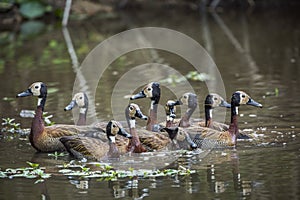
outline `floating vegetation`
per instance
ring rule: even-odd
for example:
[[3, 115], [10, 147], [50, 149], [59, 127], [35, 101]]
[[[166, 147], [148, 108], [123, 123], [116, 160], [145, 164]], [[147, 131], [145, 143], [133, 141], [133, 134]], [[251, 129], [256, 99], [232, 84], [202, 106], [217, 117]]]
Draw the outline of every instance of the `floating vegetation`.
[[0, 172], [0, 178], [7, 178], [11, 179], [13, 178], [17, 178], [22, 177], [20, 178], [37, 179], [34, 184], [42, 182], [46, 179], [51, 177], [51, 174], [45, 173], [45, 168], [39, 166], [39, 164], [28, 162], [26, 163], [30, 166], [29, 167], [17, 168], [16, 169], [10, 168], [5, 169], [7, 170], [1, 171]]
[[[14, 101], [15, 99], [16, 98], [8, 97], [3, 97], [2, 100], [5, 101]], [[1, 62], [1, 61], [0, 60], [0, 62]]]
[[188, 79], [195, 81], [200, 81], [205, 82], [203, 81], [213, 80], [213, 77], [210, 75], [206, 73], [200, 73], [197, 71], [190, 71], [185, 77]]
[[274, 96], [278, 97], [279, 95], [279, 89], [277, 88], [275, 88], [274, 91], [270, 91], [266, 92], [264, 96], [262, 97], [265, 98], [268, 96]]
[[180, 76], [172, 74], [167, 77], [167, 78], [160, 81], [160, 82], [165, 83], [167, 83], [175, 85], [178, 83], [180, 83], [186, 81], [188, 79], [194, 81], [200, 81], [205, 82], [203, 81], [213, 80], [213, 77], [206, 73], [200, 73], [196, 71], [190, 71], [189, 73], [184, 76]]
[[17, 133], [20, 129], [20, 123], [13, 122], [16, 120], [12, 118], [2, 118], [2, 122], [3, 120], [2, 124], [3, 128], [2, 126], [1, 132]]
[[[21, 117], [26, 118], [33, 118], [35, 114], [35, 111], [33, 110], [21, 110], [20, 115]], [[43, 112], [43, 117], [46, 124], [46, 126], [50, 126], [55, 124], [56, 123], [52, 121], [49, 119], [53, 117], [53, 115], [48, 115], [48, 112]]]
[[175, 85], [178, 83], [180, 83], [186, 80], [187, 79], [183, 76], [179, 76], [174, 74], [172, 74], [167, 77], [167, 78], [160, 81], [162, 83], [167, 83]]
[[2, 118], [2, 122], [3, 121], [1, 125], [2, 125], [1, 132], [2, 133], [17, 134], [15, 135], [8, 135], [11, 136], [7, 138], [12, 139], [17, 136], [22, 135], [28, 135], [30, 131], [29, 129], [23, 129], [20, 127], [20, 123], [16, 123], [14, 118]]
[[66, 176], [85, 178], [100, 178], [97, 180], [102, 181], [111, 180], [115, 180], [123, 178], [131, 178], [135, 177], [140, 178], [150, 178], [157, 177], [172, 176], [176, 176], [180, 175], [183, 176], [192, 174], [197, 172], [195, 170], [191, 170], [186, 168], [182, 166], [179, 166], [179, 169], [162, 169], [164, 170], [135, 169], [129, 167], [128, 170], [122, 170], [114, 169], [114, 167], [107, 163], [89, 163], [91, 164], [90, 168], [85, 165], [76, 164], [75, 161], [70, 161], [72, 162], [66, 164], [57, 166], [60, 170], [58, 172]]
[[[3, 121], [1, 125], [2, 125], [1, 132], [2, 133], [7, 133], [21, 135], [28, 135], [30, 131], [29, 129], [23, 129], [20, 127], [20, 123], [16, 123], [14, 118], [2, 118], [2, 122]], [[13, 135], [11, 135], [12, 137], [13, 140]]]

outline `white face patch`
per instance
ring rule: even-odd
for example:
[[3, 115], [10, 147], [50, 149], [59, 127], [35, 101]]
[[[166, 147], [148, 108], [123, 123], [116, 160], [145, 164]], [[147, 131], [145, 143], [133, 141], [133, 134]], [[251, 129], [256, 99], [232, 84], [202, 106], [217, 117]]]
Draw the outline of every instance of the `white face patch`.
[[180, 99], [183, 105], [187, 105], [188, 107], [188, 94], [184, 94], [181, 98], [182, 99]]
[[75, 95], [73, 99], [75, 99], [76, 103], [79, 107], [84, 107], [85, 106], [84, 95], [83, 93], [79, 93], [75, 94]]
[[152, 85], [148, 85], [144, 90], [144, 95], [145, 93], [146, 97], [150, 98], [153, 96], [152, 93], [153, 88], [152, 90]]
[[130, 128], [135, 128], [135, 120], [136, 119], [132, 120], [133, 119], [129, 120]]
[[81, 114], [85, 114], [87, 109], [85, 108], [80, 108], [80, 112]]
[[38, 90], [39, 91], [35, 90], [32, 90], [33, 97], [34, 96], [40, 96], [40, 91]]
[[116, 139], [116, 137], [114, 136], [109, 136], [110, 139], [112, 143], [115, 143]]
[[43, 83], [39, 82], [37, 82], [33, 84], [30, 86], [31, 91], [34, 97], [35, 96], [40, 96], [41, 92], [40, 94], [41, 84]]

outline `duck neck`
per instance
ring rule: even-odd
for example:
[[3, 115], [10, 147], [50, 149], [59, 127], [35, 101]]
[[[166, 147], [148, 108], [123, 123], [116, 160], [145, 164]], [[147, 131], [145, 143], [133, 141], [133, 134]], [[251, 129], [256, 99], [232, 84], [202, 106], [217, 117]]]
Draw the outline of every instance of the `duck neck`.
[[166, 120], [166, 127], [169, 128], [174, 126], [174, 118], [169, 116], [170, 115], [167, 115]]
[[140, 142], [139, 138], [136, 131], [135, 124], [135, 119], [127, 119], [129, 127], [130, 133], [132, 136], [132, 138], [131, 138], [129, 146], [128, 145], [129, 152], [136, 153], [141, 153], [146, 151], [146, 150], [142, 145]]
[[228, 130], [232, 137], [232, 142], [235, 146], [236, 142], [236, 141], [238, 133], [238, 106], [232, 105], [231, 106], [231, 122], [229, 128], [229, 130]]
[[39, 108], [39, 106], [42, 110], [43, 112], [44, 110], [45, 105], [47, 97], [46, 95], [42, 97], [39, 97], [38, 99], [37, 108]]
[[150, 131], [154, 130], [153, 129], [153, 127], [156, 123], [157, 125], [157, 115], [158, 105], [158, 101], [156, 100], [151, 100], [150, 115], [150, 117], [148, 119], [146, 129]]
[[166, 127], [169, 127], [167, 128], [172, 127], [173, 123], [173, 121], [171, 117], [167, 116], [166, 125]]
[[30, 142], [34, 148], [35, 148], [38, 150], [35, 145], [35, 142], [39, 136], [39, 135], [43, 133], [45, 125], [44, 126], [43, 113], [46, 100], [46, 97], [43, 98], [39, 98], [38, 101], [38, 103], [37, 108], [35, 112], [35, 115], [32, 121], [31, 130], [29, 137]]
[[190, 122], [189, 121], [191, 117], [191, 116], [195, 110], [197, 106], [195, 103], [195, 106], [191, 107], [188, 107], [187, 111], [185, 113], [181, 119], [179, 126], [182, 127], [186, 127], [190, 126]]
[[109, 157], [117, 157], [119, 156], [119, 152], [115, 142], [116, 139], [115, 136], [110, 136], [109, 139], [109, 149], [108, 153]]
[[82, 125], [86, 125], [86, 120], [87, 112], [87, 108], [80, 108], [79, 119], [78, 117], [77, 125], [81, 126]]
[[128, 122], [129, 127], [130, 131], [131, 136], [132, 134], [132, 140], [134, 138], [139, 140], [136, 130], [135, 126], [136, 120], [134, 119], [129, 119]]
[[205, 105], [205, 109], [204, 107], [205, 111], [205, 125], [206, 127], [210, 127], [212, 123], [212, 107], [208, 105]]

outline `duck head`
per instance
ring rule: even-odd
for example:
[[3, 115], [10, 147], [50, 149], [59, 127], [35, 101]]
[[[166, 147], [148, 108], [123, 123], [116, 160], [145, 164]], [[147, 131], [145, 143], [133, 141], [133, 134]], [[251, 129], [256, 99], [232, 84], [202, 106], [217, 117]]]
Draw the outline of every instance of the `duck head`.
[[181, 105], [185, 105], [189, 107], [190, 108], [196, 108], [198, 103], [197, 96], [196, 94], [188, 92], [188, 93], [183, 94], [180, 98], [179, 100], [179, 104]]
[[126, 118], [129, 124], [129, 127], [135, 127], [135, 124], [132, 123], [134, 122], [136, 117], [141, 119], [146, 120], [149, 118], [143, 114], [140, 109], [138, 105], [133, 103], [130, 103], [126, 108], [125, 112]]
[[27, 90], [16, 95], [18, 96], [17, 97], [35, 96], [37, 96], [39, 98], [45, 98], [47, 95], [47, 88], [46, 84], [45, 84], [42, 82], [36, 82], [32, 84], [31, 84]]
[[152, 82], [148, 84], [143, 88], [143, 90], [136, 94], [132, 96], [131, 96], [130, 100], [133, 100], [141, 98], [149, 98], [156, 103], [157, 105], [160, 99], [160, 95], [161, 93], [160, 88], [160, 84], [157, 82]]
[[64, 109], [66, 111], [72, 110], [75, 106], [78, 106], [80, 108], [88, 109], [88, 99], [87, 95], [83, 92], [78, 92], [80, 93], [76, 93], [71, 101]]
[[262, 104], [259, 103], [253, 100], [249, 95], [242, 91], [237, 91], [233, 93], [231, 100], [231, 106], [249, 105], [252, 105], [253, 106], [262, 108], [263, 107]]
[[43, 112], [47, 96], [47, 85], [42, 82], [36, 82], [32, 84], [31, 84], [27, 90], [18, 94], [17, 95], [16, 97], [18, 97], [34, 96], [38, 97], [38, 102], [37, 106], [39, 109], [40, 107]]
[[224, 100], [221, 96], [215, 93], [211, 93], [207, 95], [205, 101], [205, 106], [207, 106], [213, 109], [214, 108], [219, 107], [223, 107], [230, 108], [231, 106], [231, 104], [230, 104]]
[[114, 120], [110, 120], [107, 125], [106, 129], [107, 137], [110, 142], [115, 143], [115, 138], [117, 134], [121, 135], [127, 138], [130, 138], [131, 140], [132, 136], [128, 133], [127, 133], [120, 123]]
[[169, 100], [168, 100], [165, 106], [165, 110], [167, 118], [167, 121], [169, 117], [170, 118], [175, 119], [176, 115], [176, 106], [181, 104], [180, 103], [177, 99], [177, 101]]

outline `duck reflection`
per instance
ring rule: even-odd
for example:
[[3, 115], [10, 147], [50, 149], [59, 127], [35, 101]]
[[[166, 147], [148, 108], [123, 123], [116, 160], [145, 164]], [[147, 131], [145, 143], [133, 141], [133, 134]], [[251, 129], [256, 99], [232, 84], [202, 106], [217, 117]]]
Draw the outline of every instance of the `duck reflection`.
[[226, 177], [228, 177], [228, 175], [222, 166], [223, 164], [221, 163], [230, 163], [232, 175], [232, 180], [233, 186], [235, 191], [237, 191], [241, 192], [242, 196], [249, 196], [252, 191], [252, 181], [248, 180], [243, 180], [239, 167], [239, 160], [238, 153], [235, 150], [224, 152], [223, 151], [220, 155], [218, 152], [214, 158], [214, 164], [211, 164], [207, 165], [207, 182], [209, 183], [211, 191], [215, 193], [223, 193], [225, 192], [227, 187], [231, 184], [229, 179], [226, 180]]

